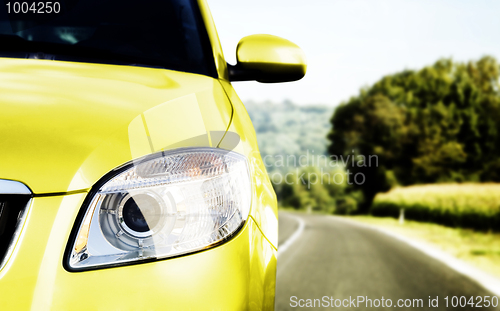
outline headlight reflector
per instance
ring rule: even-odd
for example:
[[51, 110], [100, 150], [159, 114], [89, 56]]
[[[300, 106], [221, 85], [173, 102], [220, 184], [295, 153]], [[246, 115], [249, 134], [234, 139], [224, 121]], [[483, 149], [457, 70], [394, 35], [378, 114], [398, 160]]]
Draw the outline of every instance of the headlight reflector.
[[202, 250], [216, 245], [232, 236], [244, 223], [248, 215], [251, 202], [251, 184], [246, 158], [238, 153], [214, 148], [190, 148], [160, 153], [132, 163], [103, 183], [94, 191], [80, 223], [74, 241], [70, 241], [71, 246], [67, 260], [67, 267], [71, 270], [80, 270], [119, 265], [139, 261], [171, 257]]

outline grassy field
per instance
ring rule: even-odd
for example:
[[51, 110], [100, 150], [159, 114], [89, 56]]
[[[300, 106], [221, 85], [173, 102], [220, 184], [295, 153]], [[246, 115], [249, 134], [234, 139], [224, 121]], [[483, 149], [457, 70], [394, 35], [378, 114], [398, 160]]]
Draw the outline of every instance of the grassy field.
[[440, 225], [413, 221], [406, 221], [402, 226], [396, 219], [387, 217], [359, 216], [350, 216], [349, 218], [391, 231], [397, 234], [428, 243], [489, 273], [500, 277], [500, 233], [491, 233], [479, 232], [467, 229], [451, 228]]
[[396, 188], [386, 193], [381, 193], [376, 196], [370, 213], [377, 216], [386, 216], [397, 217], [403, 207], [406, 219], [437, 223], [452, 227], [471, 228], [483, 231], [500, 231], [500, 184], [442, 184], [440, 185], [429, 185], [413, 186], [402, 188]]

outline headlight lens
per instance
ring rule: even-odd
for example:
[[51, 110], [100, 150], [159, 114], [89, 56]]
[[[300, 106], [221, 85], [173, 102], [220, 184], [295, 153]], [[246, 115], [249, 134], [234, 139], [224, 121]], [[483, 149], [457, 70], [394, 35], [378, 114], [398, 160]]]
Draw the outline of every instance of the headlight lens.
[[176, 256], [212, 247], [227, 239], [241, 227], [248, 216], [251, 200], [251, 184], [246, 158], [238, 153], [212, 148], [193, 148], [161, 153], [133, 163], [123, 169], [100, 186], [91, 197], [71, 246], [67, 260], [68, 267], [72, 270], [82, 270], [126, 263]]

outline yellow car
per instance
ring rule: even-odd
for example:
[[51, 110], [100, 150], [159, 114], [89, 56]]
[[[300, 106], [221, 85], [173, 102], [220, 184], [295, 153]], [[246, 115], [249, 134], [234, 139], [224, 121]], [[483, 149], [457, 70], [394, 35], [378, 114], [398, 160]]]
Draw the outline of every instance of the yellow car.
[[231, 81], [287, 82], [301, 79], [307, 70], [302, 50], [289, 41], [269, 35], [254, 35], [243, 38], [237, 46], [237, 65], [231, 66], [225, 62], [213, 21], [205, 0], [105, 0], [69, 1], [55, 2], [5, 2], [0, 11], [0, 310], [272, 310], [274, 303], [277, 244], [277, 205], [274, 192], [259, 154], [255, 134], [247, 112], [231, 85]]

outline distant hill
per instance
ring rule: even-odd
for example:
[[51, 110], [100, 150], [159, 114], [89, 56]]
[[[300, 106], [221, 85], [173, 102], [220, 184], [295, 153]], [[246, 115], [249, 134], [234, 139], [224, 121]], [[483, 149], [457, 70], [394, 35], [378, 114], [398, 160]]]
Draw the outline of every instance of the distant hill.
[[[281, 103], [247, 101], [245, 105], [254, 125], [258, 140], [259, 146], [262, 156], [269, 155], [275, 156], [280, 155], [284, 156], [293, 155], [298, 157], [307, 153], [317, 155], [326, 154], [327, 141], [326, 136], [330, 129], [330, 125], [329, 121], [333, 112], [333, 107], [318, 105], [303, 106], [294, 104], [290, 101], [285, 101]], [[271, 172], [277, 168], [268, 167]]]

